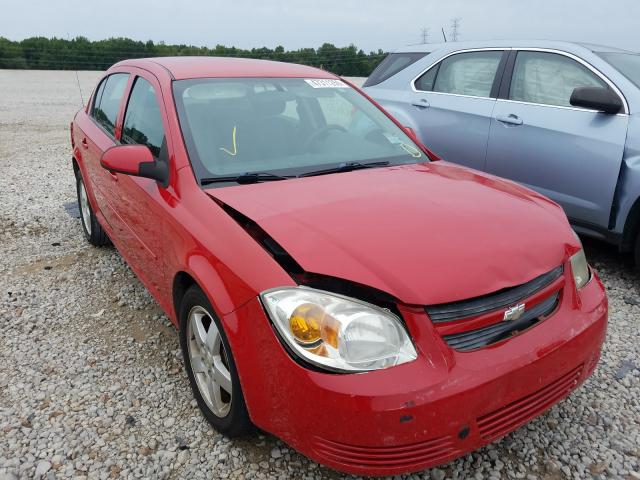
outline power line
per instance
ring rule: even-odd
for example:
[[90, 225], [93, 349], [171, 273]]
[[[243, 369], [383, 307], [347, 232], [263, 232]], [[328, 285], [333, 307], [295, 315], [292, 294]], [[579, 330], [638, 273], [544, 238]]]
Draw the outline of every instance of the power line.
[[426, 27], [423, 27], [421, 32], [422, 36], [422, 44], [426, 44], [429, 43], [430, 28]]
[[[39, 50], [35, 52], [26, 52], [28, 55], [21, 55], [19, 50], [13, 51], [18, 55], [6, 55], [0, 58], [9, 59], [24, 59], [28, 62], [37, 64], [43, 61], [50, 62], [64, 62], [112, 64], [116, 62], [129, 59], [163, 57], [155, 52], [140, 52], [122, 53], [114, 51], [106, 52], [77, 52], [51, 49], [53, 50]], [[369, 60], [376, 60], [384, 57], [388, 53], [355, 55], [345, 52], [329, 55], [324, 53], [299, 55], [294, 54], [282, 55], [270, 53], [266, 54], [254, 54], [243, 52], [234, 53], [202, 52], [198, 54], [191, 52], [171, 52], [171, 56], [204, 56], [228, 58], [242, 58], [265, 59], [277, 61], [305, 61], [340, 62], [346, 59], [354, 62], [365, 62]], [[5, 50], [1, 53], [10, 53]], [[56, 58], [47, 58], [52, 56]]]
[[461, 17], [456, 17], [451, 19], [451, 40], [455, 42], [456, 41], [458, 41], [459, 37], [459, 33]]
[[[98, 61], [86, 60], [82, 61], [74, 60], [45, 59], [33, 62], [24, 68], [14, 67], [13, 68], [28, 70], [33, 69], [43, 69], [73, 70], [80, 66], [84, 66], [89, 70], [105, 70], [119, 61]], [[325, 67], [328, 64], [333, 67], [337, 68], [348, 65], [360, 65], [368, 59], [340, 59], [334, 60], [330, 58], [324, 59], [321, 58], [315, 63], [322, 62]], [[0, 61], [14, 61], [18, 58], [23, 57], [0, 57]], [[284, 63], [303, 62], [300, 58], [295, 58], [290, 62]], [[251, 58], [256, 59], [255, 57], [241, 57], [244, 58]], [[319, 66], [317, 65], [305, 64], [309, 66]], [[13, 67], [4, 67], [8, 69]], [[129, 59], [135, 60], [134, 57]]]

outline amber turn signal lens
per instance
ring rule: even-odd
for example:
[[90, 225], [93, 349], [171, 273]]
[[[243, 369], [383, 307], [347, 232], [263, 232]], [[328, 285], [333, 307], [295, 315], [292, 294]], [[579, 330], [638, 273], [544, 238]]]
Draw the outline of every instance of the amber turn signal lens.
[[296, 340], [303, 344], [309, 344], [317, 342], [321, 339], [321, 328], [322, 320], [326, 313], [318, 306], [309, 303], [305, 303], [296, 307], [289, 319], [290, 327], [292, 333]]
[[333, 317], [329, 315], [325, 315], [322, 325], [321, 335], [324, 342], [329, 345], [336, 349], [338, 348], [338, 338], [340, 327], [340, 323]]

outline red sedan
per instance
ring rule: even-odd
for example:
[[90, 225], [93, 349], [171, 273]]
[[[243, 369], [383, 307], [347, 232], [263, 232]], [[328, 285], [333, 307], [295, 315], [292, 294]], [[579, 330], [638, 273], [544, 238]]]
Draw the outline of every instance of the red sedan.
[[84, 234], [94, 246], [111, 240], [179, 330], [187, 374], [202, 413], [215, 429], [231, 437], [245, 433], [255, 424], [313, 459], [341, 471], [379, 475], [416, 471], [450, 460], [512, 432], [568, 395], [591, 374], [598, 360], [606, 329], [607, 301], [601, 282], [587, 264], [581, 245], [558, 205], [518, 185], [438, 160], [406, 130], [354, 87], [330, 73], [305, 66], [244, 59], [196, 58], [160, 58], [123, 61], [110, 68], [71, 126], [73, 161]]

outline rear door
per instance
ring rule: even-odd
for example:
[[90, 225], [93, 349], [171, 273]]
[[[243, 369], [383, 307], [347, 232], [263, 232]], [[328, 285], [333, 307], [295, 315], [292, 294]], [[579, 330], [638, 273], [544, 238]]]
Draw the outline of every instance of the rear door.
[[446, 160], [481, 170], [485, 167], [486, 148], [491, 118], [507, 53], [501, 49], [490, 49], [459, 52], [449, 55], [431, 66], [413, 81], [407, 96], [405, 108], [409, 111], [418, 128], [418, 136], [432, 150]]
[[114, 175], [101, 167], [100, 160], [103, 153], [109, 148], [116, 145], [116, 125], [118, 125], [119, 115], [125, 91], [129, 78], [129, 73], [114, 73], [104, 78], [96, 91], [89, 113], [90, 120], [82, 125], [83, 134], [81, 140], [84, 162], [93, 193], [96, 198], [100, 211], [110, 225], [116, 229], [120, 229], [112, 206], [114, 201], [111, 187]]
[[488, 146], [486, 170], [491, 173], [520, 182], [540, 192], [562, 205], [570, 219], [592, 226], [607, 228], [615, 190], [621, 165], [628, 124], [628, 114], [609, 115], [571, 106], [569, 100], [574, 87], [593, 86], [615, 88], [606, 78], [577, 57], [554, 51], [522, 50], [513, 52], [493, 115]]

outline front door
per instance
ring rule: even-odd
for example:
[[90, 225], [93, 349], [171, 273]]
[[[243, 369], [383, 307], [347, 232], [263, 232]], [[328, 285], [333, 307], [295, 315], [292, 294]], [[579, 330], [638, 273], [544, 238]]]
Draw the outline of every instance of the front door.
[[498, 100], [494, 109], [488, 145], [486, 171], [517, 181], [549, 197], [561, 205], [571, 220], [607, 229], [616, 185], [621, 165], [629, 117], [624, 113], [613, 115], [572, 107], [569, 102], [573, 89], [579, 86], [595, 86], [611, 88], [605, 80], [577, 60], [561, 54], [536, 51], [518, 51], [514, 64], [507, 98]]
[[[163, 283], [164, 270], [162, 255], [163, 223], [164, 213], [163, 206], [166, 202], [163, 196], [164, 187], [154, 180], [122, 174], [116, 174], [117, 178], [113, 186], [117, 197], [116, 210], [125, 225], [124, 235], [127, 245], [128, 261], [151, 290], [159, 291]], [[142, 144], [148, 146], [156, 162], [169, 162], [170, 150], [167, 140], [161, 107], [161, 98], [158, 94], [159, 86], [155, 77], [137, 76], [133, 81], [124, 114], [120, 139], [122, 144]]]

